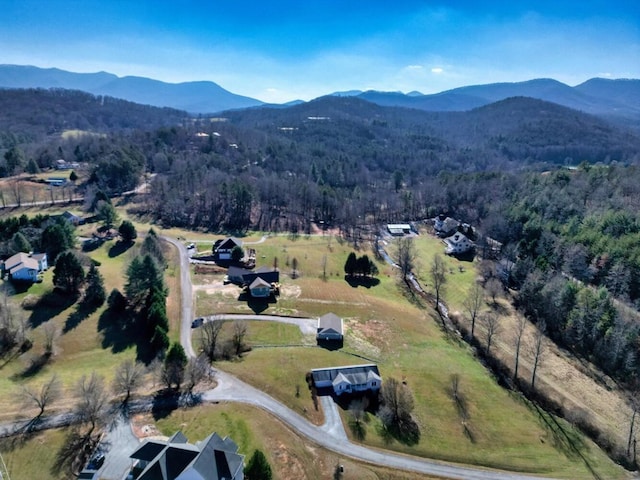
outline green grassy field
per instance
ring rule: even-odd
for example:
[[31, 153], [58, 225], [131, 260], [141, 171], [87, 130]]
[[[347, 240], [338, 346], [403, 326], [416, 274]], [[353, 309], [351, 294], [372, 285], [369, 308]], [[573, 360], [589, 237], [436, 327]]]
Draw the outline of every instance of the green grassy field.
[[[258, 266], [277, 264], [281, 272], [282, 295], [277, 303], [269, 305], [264, 312], [315, 317], [331, 311], [345, 318], [346, 335], [344, 349], [332, 352], [315, 347], [277, 347], [307, 342], [295, 327], [251, 322], [247, 339], [250, 345], [276, 345], [269, 348], [255, 348], [238, 361], [217, 363], [219, 368], [227, 370], [272, 395], [316, 423], [322, 420], [321, 412], [317, 412], [305, 381], [305, 374], [312, 368], [362, 363], [378, 362], [383, 378], [394, 377], [407, 383], [416, 398], [415, 418], [420, 428], [420, 438], [416, 444], [408, 445], [383, 435], [376, 419], [372, 417], [366, 427], [363, 442], [368, 445], [452, 461], [567, 478], [592, 478], [587, 463], [603, 478], [625, 478], [625, 474], [600, 451], [569, 426], [538, 412], [519, 397], [498, 386], [494, 378], [474, 357], [466, 345], [442, 332], [432, 306], [406, 292], [391, 266], [377, 262], [380, 272], [378, 284], [370, 288], [359, 285], [351, 286], [345, 281], [343, 267], [351, 247], [331, 236], [282, 236], [269, 237], [266, 242], [256, 245]], [[97, 330], [101, 309], [84, 318], [58, 339], [55, 360], [31, 376], [24, 376], [31, 358], [42, 349], [42, 325], [33, 330], [34, 348], [29, 352], [0, 366], [0, 419], [14, 418], [23, 408], [15, 401], [22, 385], [36, 385], [55, 373], [59, 374], [68, 393], [80, 376], [95, 370], [110, 380], [115, 365], [136, 355], [133, 346], [114, 353], [111, 348], [104, 348], [102, 334]], [[476, 275], [475, 264], [444, 257], [447, 264], [447, 281], [444, 298], [451, 308], [460, 308]], [[111, 258], [109, 242], [89, 255], [100, 261], [107, 291], [122, 287], [124, 269], [134, 249]], [[237, 295], [225, 295], [199, 290], [196, 296], [197, 315], [248, 310], [247, 305], [237, 300]], [[421, 282], [429, 291], [429, 267], [434, 254], [443, 252], [444, 247], [438, 239], [423, 234], [415, 240], [421, 264], [417, 274]], [[264, 445], [253, 429], [258, 413], [232, 408], [251, 418], [250, 427], [242, 426], [238, 418], [226, 412], [236, 440], [248, 446]], [[177, 268], [169, 267], [166, 277], [171, 293], [168, 304], [173, 339], [178, 339], [179, 305]], [[468, 407], [467, 431], [449, 393], [452, 375], [460, 376], [460, 388]], [[49, 317], [62, 330], [75, 308], [73, 304], [61, 310], [41, 311], [38, 318]], [[155, 229], [160, 233], [200, 241], [204, 250], [219, 236]], [[49, 270], [44, 282], [13, 298], [19, 303], [29, 296], [36, 298], [51, 290], [51, 274]], [[173, 412], [185, 416], [177, 423], [185, 429], [204, 423], [210, 409], [198, 410], [197, 417], [191, 418], [188, 412]], [[221, 281], [222, 275], [193, 275], [194, 284]], [[298, 265], [298, 278], [292, 278], [294, 257]], [[54, 407], [69, 408], [70, 396], [65, 403], [59, 401]], [[139, 233], [148, 230], [148, 225], [137, 223]], [[246, 239], [258, 240], [262, 235], [256, 232]], [[361, 478], [374, 478], [365, 472]], [[376, 478], [406, 478], [384, 476]]]
[[[95, 371], [110, 382], [113, 376], [114, 367], [127, 358], [135, 358], [135, 347], [131, 346], [115, 353], [109, 345], [105, 346], [105, 339], [103, 333], [97, 329], [104, 306], [88, 314], [78, 310], [77, 304], [55, 303], [50, 305], [37, 303], [33, 310], [18, 310], [34, 328], [27, 333], [33, 341], [33, 348], [24, 354], [0, 364], [0, 418], [6, 420], [22, 414], [27, 415], [31, 412], [24, 410], [19, 399], [23, 386], [36, 387], [48, 379], [52, 374], [56, 374], [62, 382], [65, 395], [53, 408], [68, 408], [73, 397], [72, 392], [75, 385], [81, 376]], [[123, 273], [131, 252], [126, 252], [114, 257], [109, 256], [114, 243], [110, 240], [88, 255], [101, 263], [99, 270], [103, 276], [107, 293], [114, 288], [123, 289]], [[50, 294], [53, 288], [52, 283], [53, 269], [49, 269], [45, 274], [43, 283], [32, 285], [27, 291], [12, 296], [11, 301], [16, 305], [35, 302], [45, 294]], [[52, 360], [40, 368], [33, 368], [33, 362], [40, 357], [43, 350], [44, 334], [44, 322], [52, 322], [56, 326], [58, 333]]]

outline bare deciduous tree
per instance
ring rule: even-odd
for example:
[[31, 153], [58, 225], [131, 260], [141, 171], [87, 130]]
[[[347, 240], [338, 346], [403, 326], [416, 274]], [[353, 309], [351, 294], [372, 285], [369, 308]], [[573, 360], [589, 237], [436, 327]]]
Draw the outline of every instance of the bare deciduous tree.
[[59, 335], [59, 330], [56, 325], [52, 321], [48, 321], [43, 325], [44, 341], [44, 355], [48, 357], [52, 356], [54, 353], [55, 345], [55, 341]]
[[201, 355], [196, 358], [189, 359], [185, 371], [186, 389], [188, 393], [191, 393], [196, 386], [207, 378], [210, 372], [210, 366], [207, 358], [205, 355]]
[[234, 321], [233, 326], [232, 343], [236, 355], [239, 356], [244, 348], [244, 340], [246, 336], [248, 328], [246, 322], [242, 321]]
[[433, 285], [434, 290], [436, 297], [436, 309], [440, 314], [440, 302], [444, 289], [446, 282], [446, 268], [445, 263], [441, 255], [438, 254], [434, 256], [432, 264], [430, 270], [430, 274]]
[[78, 402], [76, 408], [77, 415], [83, 423], [89, 424], [90, 428], [86, 436], [90, 436], [97, 426], [104, 420], [108, 397], [105, 387], [104, 378], [93, 371], [90, 376], [82, 376], [77, 385], [76, 391], [78, 398]]
[[474, 282], [473, 286], [468, 296], [464, 302], [464, 306], [469, 316], [471, 323], [471, 338], [474, 338], [474, 333], [476, 321], [481, 309], [484, 302], [484, 291], [482, 286], [478, 282]]
[[482, 317], [482, 321], [485, 327], [486, 343], [486, 355], [489, 356], [491, 346], [494, 336], [498, 333], [499, 329], [499, 320], [497, 315], [493, 312], [486, 312]]
[[531, 385], [532, 390], [534, 389], [537, 371], [543, 356], [545, 349], [546, 345], [545, 341], [546, 337], [546, 323], [542, 320], [538, 322], [535, 334], [534, 340], [533, 363]]
[[132, 393], [140, 387], [144, 378], [145, 370], [143, 365], [128, 358], [117, 367], [112, 385], [113, 391], [118, 394], [124, 394], [125, 396], [123, 403], [126, 403], [129, 399]]
[[383, 382], [380, 392], [383, 407], [381, 415], [385, 424], [390, 423], [396, 423], [405, 418], [410, 417], [414, 407], [414, 399], [410, 390], [406, 385], [391, 376]]
[[53, 374], [48, 381], [41, 385], [39, 389], [35, 389], [27, 387], [23, 387], [23, 398], [27, 404], [36, 406], [40, 410], [36, 417], [39, 418], [44, 414], [46, 408], [60, 396], [61, 392], [61, 385], [57, 375]]
[[403, 237], [396, 240], [396, 259], [403, 280], [406, 280], [407, 277], [416, 266], [417, 253], [412, 238], [408, 237]]
[[527, 321], [525, 316], [521, 314], [517, 314], [514, 336], [515, 342], [515, 357], [514, 374], [513, 378], [517, 382], [519, 365], [519, 360], [522, 338], [526, 329]]
[[203, 352], [210, 361], [214, 361], [217, 353], [216, 351], [218, 344], [218, 339], [223, 325], [223, 321], [210, 321], [203, 324], [200, 330], [201, 334], [200, 343]]
[[491, 297], [493, 305], [497, 304], [497, 300], [501, 295], [504, 289], [502, 284], [498, 278], [494, 277], [489, 279], [486, 283], [486, 287], [487, 291]]

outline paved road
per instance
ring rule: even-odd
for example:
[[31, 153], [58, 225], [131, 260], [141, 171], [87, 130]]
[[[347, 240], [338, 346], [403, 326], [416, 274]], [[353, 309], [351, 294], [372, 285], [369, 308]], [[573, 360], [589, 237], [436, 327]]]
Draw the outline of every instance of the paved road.
[[119, 414], [113, 423], [107, 430], [100, 443], [98, 451], [105, 454], [105, 461], [99, 472], [99, 478], [105, 480], [122, 480], [129, 471], [133, 461], [128, 457], [140, 444], [139, 440], [132, 432], [130, 421]]
[[189, 256], [186, 246], [181, 242], [170, 237], [162, 236], [163, 239], [174, 245], [178, 249], [180, 261], [181, 295], [181, 318], [180, 341], [186, 353], [189, 357], [196, 357], [195, 353], [193, 349], [191, 338], [191, 323], [193, 319], [193, 289], [190, 275]]
[[217, 314], [203, 317], [205, 322], [212, 321], [237, 320], [254, 321], [272, 321], [289, 324], [296, 325], [300, 328], [301, 332], [306, 335], [316, 334], [318, 321], [317, 318], [290, 317], [271, 315], [243, 314]]
[[[267, 394], [222, 371], [216, 371], [217, 387], [204, 393], [203, 400], [212, 402], [221, 401], [239, 402], [257, 406], [269, 412], [287, 424], [304, 437], [321, 446], [344, 456], [378, 465], [459, 480], [539, 480], [540, 477], [529, 476], [515, 473], [459, 466], [416, 457], [412, 457], [364, 447], [350, 442], [343, 430], [336, 426], [337, 407], [328, 404], [325, 413], [329, 418], [322, 427], [315, 426], [301, 416]], [[191, 328], [193, 305], [192, 287], [189, 270], [189, 258], [186, 247], [182, 243], [168, 237], [163, 237], [176, 246], [180, 254], [182, 303], [181, 342], [187, 354], [191, 356], [195, 355], [191, 342]], [[296, 319], [275, 316], [247, 315], [247, 319], [258, 319], [277, 321], [291, 321]]]

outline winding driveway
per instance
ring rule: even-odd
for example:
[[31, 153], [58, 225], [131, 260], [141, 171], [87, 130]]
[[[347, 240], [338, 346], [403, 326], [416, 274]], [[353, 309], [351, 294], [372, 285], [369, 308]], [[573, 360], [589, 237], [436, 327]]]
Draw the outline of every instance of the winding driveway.
[[[376, 465], [405, 470], [452, 479], [469, 480], [539, 480], [540, 477], [524, 475], [516, 473], [459, 466], [365, 447], [349, 441], [342, 427], [338, 427], [339, 413], [331, 398], [323, 397], [322, 403], [325, 410], [326, 420], [324, 426], [317, 427], [295, 412], [265, 393], [218, 369], [216, 373], [217, 387], [204, 393], [203, 400], [213, 402], [227, 401], [244, 403], [259, 407], [269, 412], [291, 427], [299, 434], [319, 445], [340, 455]], [[180, 336], [185, 352], [191, 357], [195, 356], [191, 341], [191, 324], [193, 317], [193, 298], [189, 267], [189, 258], [186, 247], [180, 241], [167, 237], [162, 237], [177, 247], [180, 255], [182, 303], [181, 307], [182, 317]], [[241, 315], [251, 321], [257, 317], [262, 320], [283, 321], [290, 323], [307, 319], [295, 319], [284, 317], [256, 315]]]

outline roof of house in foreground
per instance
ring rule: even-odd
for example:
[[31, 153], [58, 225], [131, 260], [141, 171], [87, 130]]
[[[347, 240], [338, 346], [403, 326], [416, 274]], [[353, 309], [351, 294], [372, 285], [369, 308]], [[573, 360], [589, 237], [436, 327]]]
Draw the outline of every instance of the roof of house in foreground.
[[316, 369], [311, 370], [311, 372], [314, 382], [324, 382], [328, 381], [333, 382], [341, 373], [343, 376], [360, 375], [367, 376], [369, 372], [372, 372], [380, 378], [378, 367], [376, 364], [364, 364], [362, 365], [355, 365], [326, 368]]
[[180, 431], [165, 441], [152, 439], [146, 441], [131, 454], [131, 458], [149, 462], [137, 480], [173, 480], [188, 479], [217, 480], [241, 478], [238, 474], [242, 469], [244, 464], [244, 456], [237, 453], [238, 447], [232, 440], [227, 437], [223, 439], [215, 432], [202, 441], [195, 444], [187, 443], [187, 439]]

